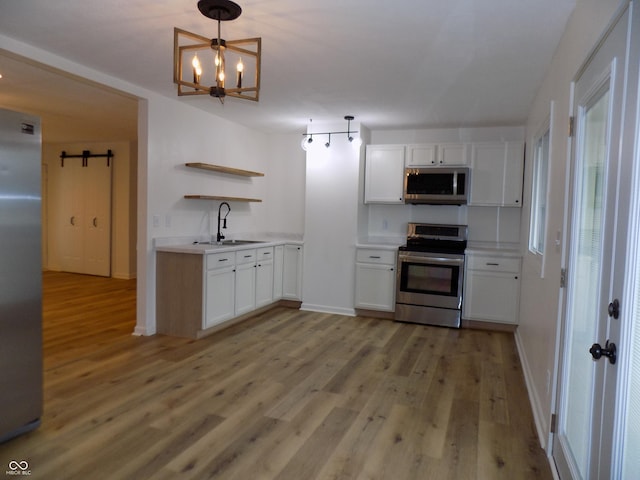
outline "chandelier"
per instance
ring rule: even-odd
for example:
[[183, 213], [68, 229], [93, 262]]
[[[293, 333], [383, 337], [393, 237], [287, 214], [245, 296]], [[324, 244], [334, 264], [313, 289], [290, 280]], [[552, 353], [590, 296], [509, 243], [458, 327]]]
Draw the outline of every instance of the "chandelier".
[[[198, 9], [205, 16], [217, 21], [217, 37], [212, 39], [174, 27], [174, 81], [178, 86], [178, 95], [209, 95], [217, 98], [223, 103], [226, 96], [259, 101], [261, 53], [261, 38], [253, 38], [237, 40], [225, 40], [221, 38], [221, 22], [237, 19], [242, 12], [242, 8], [231, 0], [199, 0]], [[225, 67], [230, 64], [235, 66], [233, 74], [229, 73]]]

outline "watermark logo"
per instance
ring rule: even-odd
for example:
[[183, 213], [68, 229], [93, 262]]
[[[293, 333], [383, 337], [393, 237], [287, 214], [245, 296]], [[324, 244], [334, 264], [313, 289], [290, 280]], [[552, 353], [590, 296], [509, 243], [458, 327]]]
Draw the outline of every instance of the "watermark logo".
[[31, 476], [31, 471], [29, 468], [29, 463], [25, 460], [17, 461], [12, 459], [8, 464], [8, 470], [6, 470], [6, 475], [11, 476]]

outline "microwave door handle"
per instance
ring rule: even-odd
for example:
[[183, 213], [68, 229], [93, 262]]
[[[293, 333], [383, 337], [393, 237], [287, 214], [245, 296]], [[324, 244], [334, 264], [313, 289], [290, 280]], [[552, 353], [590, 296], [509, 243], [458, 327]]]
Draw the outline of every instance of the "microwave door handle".
[[458, 172], [456, 171], [454, 172], [453, 173], [453, 195], [458, 195]]

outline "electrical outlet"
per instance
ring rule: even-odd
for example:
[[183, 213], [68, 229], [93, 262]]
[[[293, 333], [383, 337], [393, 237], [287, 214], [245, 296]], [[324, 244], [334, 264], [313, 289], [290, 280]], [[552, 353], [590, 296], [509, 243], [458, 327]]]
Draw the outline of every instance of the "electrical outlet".
[[154, 228], [159, 228], [160, 226], [160, 215], [155, 214], [152, 218], [152, 223]]

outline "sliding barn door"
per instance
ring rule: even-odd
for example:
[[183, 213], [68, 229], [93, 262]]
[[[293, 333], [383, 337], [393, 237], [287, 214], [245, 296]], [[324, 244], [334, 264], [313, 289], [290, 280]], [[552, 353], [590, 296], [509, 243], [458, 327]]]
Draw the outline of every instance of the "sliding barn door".
[[103, 276], [111, 276], [111, 200], [112, 168], [105, 159], [97, 158], [84, 161], [79, 158], [66, 158], [63, 165], [59, 162], [50, 170], [50, 251], [55, 257], [52, 261], [63, 271]]

